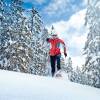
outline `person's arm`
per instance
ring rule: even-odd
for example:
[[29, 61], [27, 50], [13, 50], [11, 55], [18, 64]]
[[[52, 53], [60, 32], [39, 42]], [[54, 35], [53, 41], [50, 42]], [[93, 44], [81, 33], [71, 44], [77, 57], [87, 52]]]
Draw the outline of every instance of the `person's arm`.
[[67, 55], [66, 50], [66, 46], [63, 40], [59, 39], [59, 42], [63, 44], [64, 50], [64, 54], [66, 58]]

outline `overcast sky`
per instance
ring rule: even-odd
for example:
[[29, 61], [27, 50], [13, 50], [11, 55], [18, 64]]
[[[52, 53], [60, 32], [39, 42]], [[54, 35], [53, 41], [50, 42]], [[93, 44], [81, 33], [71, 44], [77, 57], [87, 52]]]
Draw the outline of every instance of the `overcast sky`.
[[83, 49], [85, 44], [87, 33], [87, 28], [84, 26], [85, 20], [84, 21], [86, 10], [87, 0], [24, 0], [24, 6], [26, 9], [30, 9], [34, 4], [34, 6], [39, 12], [41, 16], [45, 26], [50, 30], [51, 26], [54, 25], [56, 31], [60, 38], [64, 40], [66, 44], [67, 47], [68, 57], [71, 57], [73, 62], [73, 65], [74, 67], [78, 65], [78, 66], [82, 66], [80, 65], [84, 64], [84, 58], [82, 54], [83, 53]]

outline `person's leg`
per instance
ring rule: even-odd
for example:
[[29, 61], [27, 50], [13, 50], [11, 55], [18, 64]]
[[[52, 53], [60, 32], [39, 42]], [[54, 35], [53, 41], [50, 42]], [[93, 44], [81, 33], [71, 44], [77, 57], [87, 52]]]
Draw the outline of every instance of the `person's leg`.
[[50, 56], [51, 67], [51, 71], [53, 77], [54, 76], [55, 70], [55, 56]]
[[57, 62], [57, 70], [60, 70], [61, 68], [60, 63], [60, 59], [61, 55], [60, 54], [56, 56]]

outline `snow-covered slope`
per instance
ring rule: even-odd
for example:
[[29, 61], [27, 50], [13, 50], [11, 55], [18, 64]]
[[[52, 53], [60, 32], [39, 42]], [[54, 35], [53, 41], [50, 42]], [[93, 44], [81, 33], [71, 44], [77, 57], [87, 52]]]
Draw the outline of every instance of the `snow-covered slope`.
[[34, 76], [34, 75], [25, 74], [14, 72], [0, 70], [0, 100], [100, 100], [100, 90], [95, 88], [90, 87], [81, 85], [74, 83], [73, 83], [60, 79], [53, 78], [47, 77]]

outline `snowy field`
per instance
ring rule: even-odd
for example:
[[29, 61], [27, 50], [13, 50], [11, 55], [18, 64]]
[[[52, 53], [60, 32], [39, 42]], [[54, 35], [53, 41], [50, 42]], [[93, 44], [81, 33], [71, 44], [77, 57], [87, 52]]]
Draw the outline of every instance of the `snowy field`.
[[98, 89], [91, 87], [74, 83], [60, 79], [48, 77], [37, 76], [28, 74], [25, 74], [14, 72], [0, 70], [0, 100], [100, 100], [100, 89]]

